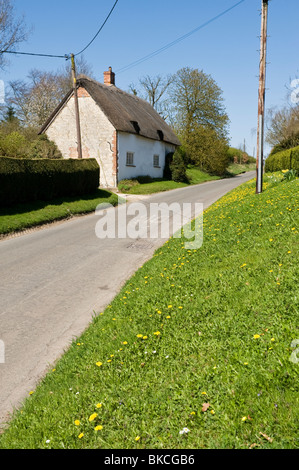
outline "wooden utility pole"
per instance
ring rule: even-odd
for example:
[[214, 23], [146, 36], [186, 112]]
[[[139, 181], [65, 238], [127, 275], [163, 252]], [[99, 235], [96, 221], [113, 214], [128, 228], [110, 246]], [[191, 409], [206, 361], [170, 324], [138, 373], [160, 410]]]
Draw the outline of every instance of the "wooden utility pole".
[[79, 103], [78, 98], [77, 83], [75, 61], [74, 54], [71, 54], [72, 73], [73, 85], [74, 94], [75, 106], [76, 124], [77, 134], [77, 144], [78, 158], [82, 160], [82, 150], [81, 133], [80, 124]]
[[257, 140], [257, 152], [256, 183], [256, 193], [258, 194], [262, 192], [263, 188], [263, 169], [264, 147], [264, 124], [265, 106], [266, 72], [266, 64], [267, 42], [267, 31], [268, 9], [268, 4], [269, 0], [262, 0], [262, 14], [261, 35], [260, 58], [259, 86], [258, 109], [258, 117]]

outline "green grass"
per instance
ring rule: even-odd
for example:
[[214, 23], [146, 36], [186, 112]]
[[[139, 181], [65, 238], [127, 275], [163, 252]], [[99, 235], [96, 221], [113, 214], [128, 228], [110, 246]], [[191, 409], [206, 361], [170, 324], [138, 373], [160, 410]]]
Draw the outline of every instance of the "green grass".
[[[124, 180], [119, 183], [118, 188], [121, 192], [129, 194], [144, 195], [171, 190], [215, 180], [221, 179], [222, 177], [208, 174], [197, 167], [189, 165], [186, 172], [188, 180], [188, 183], [175, 182], [170, 180], [158, 179], [153, 179], [147, 182], [138, 181], [138, 179], [132, 180]], [[224, 177], [232, 177], [245, 172], [254, 169], [252, 165], [246, 165], [232, 164], [227, 168], [227, 173]]]
[[232, 163], [228, 168], [227, 170], [229, 174], [236, 175], [241, 174], [250, 171], [254, 171], [256, 168], [256, 163], [242, 164]]
[[[0, 448], [32, 448], [177, 449], [246, 449], [254, 447], [260, 449], [281, 449], [298, 448], [299, 394], [299, 363], [291, 362], [292, 342], [299, 337], [298, 310], [298, 208], [299, 180], [280, 183], [281, 175], [273, 177], [265, 178], [264, 193], [255, 195], [255, 181], [244, 184], [226, 195], [204, 213], [204, 243], [199, 250], [186, 250], [183, 239], [171, 238], [126, 284], [105, 311], [95, 315], [92, 323], [82, 336], [76, 340], [25, 402], [22, 411], [17, 411], [9, 426], [0, 439]], [[180, 434], [185, 426], [190, 432]]]
[[94, 211], [99, 204], [104, 203], [109, 203], [116, 206], [118, 200], [116, 195], [104, 190], [99, 189], [94, 194], [83, 196], [80, 199], [76, 198], [63, 198], [50, 201], [40, 201], [24, 204], [20, 204], [7, 208], [0, 208], [0, 234], [4, 235], [55, 221], [72, 217], [79, 214], [85, 214]]

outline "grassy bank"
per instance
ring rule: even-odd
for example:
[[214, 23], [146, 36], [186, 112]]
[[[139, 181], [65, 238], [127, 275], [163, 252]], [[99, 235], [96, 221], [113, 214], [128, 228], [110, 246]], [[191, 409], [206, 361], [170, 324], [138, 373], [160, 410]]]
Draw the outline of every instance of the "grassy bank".
[[53, 368], [35, 391], [29, 395], [21, 411], [17, 412], [8, 429], [0, 438], [0, 448], [79, 448], [131, 449], [138, 448], [158, 449], [245, 448], [298, 448], [299, 390], [298, 380], [299, 364], [295, 362], [292, 343], [299, 335], [298, 312], [298, 200], [299, 180], [280, 183], [280, 178], [267, 178], [263, 194], [255, 195], [255, 182], [245, 183], [210, 207], [204, 214], [204, 243], [199, 250], [186, 250], [183, 239], [170, 239], [127, 283], [106, 310], [96, 315], [91, 325], [82, 336], [74, 341], [66, 354]]
[[50, 201], [40, 201], [24, 204], [19, 204], [9, 208], [0, 208], [0, 235], [3, 235], [27, 229], [58, 220], [69, 218], [79, 214], [86, 214], [94, 211], [99, 204], [108, 202], [113, 205], [117, 205], [117, 196], [107, 191], [98, 189], [94, 194], [79, 198], [63, 198]]

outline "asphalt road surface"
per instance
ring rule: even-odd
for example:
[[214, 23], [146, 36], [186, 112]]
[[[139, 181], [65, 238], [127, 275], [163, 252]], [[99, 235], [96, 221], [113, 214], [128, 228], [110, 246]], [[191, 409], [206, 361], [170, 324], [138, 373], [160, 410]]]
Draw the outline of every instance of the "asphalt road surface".
[[[128, 234], [125, 238], [99, 238], [96, 234], [96, 226], [101, 218], [100, 214], [94, 214], [72, 219], [0, 241], [0, 292], [1, 296], [0, 317], [0, 424], [8, 421], [12, 410], [19, 407], [24, 399], [75, 338], [87, 328], [95, 314], [103, 311], [131, 276], [167, 240], [160, 238], [144, 238], [148, 231], [149, 224], [157, 223], [152, 220], [142, 220], [143, 235], [137, 239]], [[196, 203], [202, 203], [204, 210], [229, 191], [246, 181], [255, 177], [255, 173], [251, 172], [233, 178], [215, 181], [140, 198], [137, 199], [148, 209], [152, 203], [188, 203], [194, 208]], [[123, 205], [101, 213], [117, 218], [118, 212], [125, 209]], [[137, 203], [129, 197], [126, 207]]]

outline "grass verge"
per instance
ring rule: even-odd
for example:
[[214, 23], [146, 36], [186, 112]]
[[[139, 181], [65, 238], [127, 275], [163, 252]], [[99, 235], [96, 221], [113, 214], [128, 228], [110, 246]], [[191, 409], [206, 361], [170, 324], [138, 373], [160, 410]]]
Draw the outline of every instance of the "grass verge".
[[0, 234], [4, 235], [34, 227], [55, 221], [69, 218], [79, 214], [86, 214], [94, 211], [99, 204], [104, 203], [108, 203], [112, 205], [116, 205], [118, 200], [116, 195], [104, 190], [99, 189], [93, 194], [84, 196], [80, 198], [63, 198], [50, 201], [40, 201], [24, 204], [19, 204], [12, 207], [0, 209]]
[[270, 176], [265, 178], [264, 193], [255, 195], [255, 182], [246, 183], [228, 194], [208, 209], [204, 215], [204, 244], [199, 250], [185, 250], [183, 239], [171, 238], [127, 283], [105, 311], [94, 316], [92, 324], [71, 346], [37, 388], [26, 400], [22, 410], [16, 413], [8, 428], [0, 438], [0, 448], [40, 448], [167, 449], [298, 448], [299, 392], [299, 364], [291, 344], [299, 337], [298, 310], [298, 200], [299, 180], [284, 182]]
[[[128, 180], [124, 180], [119, 183], [118, 188], [121, 192], [131, 194], [146, 195], [161, 192], [193, 185], [224, 178], [219, 176], [211, 175], [201, 170], [197, 167], [189, 165], [186, 172], [189, 182], [184, 183], [161, 179], [152, 179], [145, 177], [141, 177], [140, 179]], [[227, 174], [223, 177], [233, 177], [237, 175], [254, 169], [253, 165], [247, 165], [231, 164], [227, 170]]]

